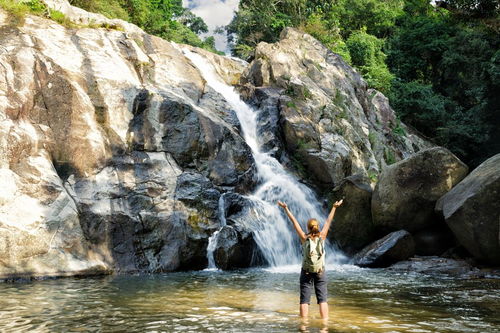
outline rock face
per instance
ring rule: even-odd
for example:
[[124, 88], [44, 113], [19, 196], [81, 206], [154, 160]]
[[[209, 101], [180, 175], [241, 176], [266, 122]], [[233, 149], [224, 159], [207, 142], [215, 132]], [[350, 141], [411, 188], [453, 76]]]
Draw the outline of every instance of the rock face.
[[474, 170], [463, 180], [450, 191], [440, 198], [436, 205], [436, 210], [443, 215], [448, 225], [460, 243], [477, 259], [495, 265], [500, 265], [500, 154], [497, 154], [486, 161]]
[[353, 255], [367, 244], [376, 239], [376, 236], [372, 220], [371, 211], [371, 203], [372, 191], [369, 180], [358, 175], [345, 178], [331, 193], [331, 201], [334, 202], [338, 200], [344, 199], [344, 203], [341, 208], [336, 211], [335, 217], [330, 229], [329, 235], [332, 241], [336, 243], [342, 251], [349, 255]]
[[352, 258], [352, 263], [361, 267], [387, 267], [399, 261], [405, 260], [414, 255], [414, 242], [410, 233], [404, 230], [399, 230], [401, 231], [393, 232], [367, 246]]
[[437, 147], [421, 151], [407, 159], [394, 164], [386, 168], [382, 173], [373, 193], [372, 202], [372, 213], [374, 225], [380, 230], [389, 231], [404, 229], [412, 232], [420, 230], [431, 225], [440, 219], [434, 216], [435, 202], [466, 176], [468, 170], [467, 166], [445, 148]]
[[[254, 184], [254, 162], [250, 150], [240, 135], [239, 124], [233, 110], [223, 98], [208, 87], [198, 71], [173, 44], [145, 33], [136, 26], [114, 19], [113, 24], [121, 26], [125, 31], [102, 29], [69, 29], [45, 19], [28, 15], [22, 28], [10, 26], [7, 14], [0, 10], [1, 41], [0, 60], [0, 171], [0, 276], [88, 274], [105, 272], [160, 271], [203, 268], [207, 266], [206, 251], [208, 238], [217, 227], [217, 203], [222, 192], [230, 190], [246, 193]], [[238, 82], [244, 63], [191, 48], [205, 56], [228, 83]], [[109, 21], [101, 15], [87, 13], [61, 0], [46, 2], [79, 23]]]
[[[249, 99], [256, 104], [265, 104], [269, 108], [273, 105], [279, 113], [279, 133], [275, 133], [274, 137], [282, 137], [284, 142], [277, 147], [288, 151], [292, 165], [299, 169], [318, 186], [328, 190], [346, 177], [355, 174], [360, 174], [373, 177], [379, 173], [384, 166], [406, 157], [419, 150], [430, 145], [412, 133], [412, 131], [398, 121], [386, 98], [381, 93], [367, 88], [367, 84], [358, 73], [346, 64], [341, 57], [333, 53], [312, 37], [292, 28], [286, 28], [282, 33], [280, 41], [274, 44], [260, 43], [255, 50], [255, 58], [243, 74], [241, 80]], [[262, 89], [274, 89], [279, 95], [262, 94]]]

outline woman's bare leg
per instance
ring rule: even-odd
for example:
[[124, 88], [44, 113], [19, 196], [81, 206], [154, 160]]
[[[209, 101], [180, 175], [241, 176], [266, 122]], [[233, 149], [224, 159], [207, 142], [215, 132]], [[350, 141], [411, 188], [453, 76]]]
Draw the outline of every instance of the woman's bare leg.
[[328, 303], [326, 302], [324, 302], [319, 304], [319, 308], [320, 314], [322, 319], [328, 319], [329, 314]]
[[300, 304], [300, 316], [303, 318], [307, 318], [308, 316], [308, 312], [309, 304], [305, 303], [306, 304]]

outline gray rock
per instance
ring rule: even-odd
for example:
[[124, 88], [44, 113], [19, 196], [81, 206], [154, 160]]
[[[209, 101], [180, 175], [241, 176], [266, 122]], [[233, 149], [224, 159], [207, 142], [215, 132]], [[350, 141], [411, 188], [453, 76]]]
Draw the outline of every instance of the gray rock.
[[441, 197], [436, 205], [436, 209], [445, 219], [447, 224], [453, 232], [457, 239], [475, 258], [489, 264], [500, 265], [500, 154], [497, 154], [484, 162], [450, 191]]
[[379, 230], [388, 231], [403, 229], [413, 232], [431, 226], [434, 221], [439, 221], [434, 212], [435, 202], [466, 176], [468, 170], [467, 166], [448, 150], [440, 147], [436, 147], [422, 151], [404, 160], [387, 167], [382, 173], [374, 190], [372, 201], [372, 215], [374, 224]]
[[438, 221], [435, 226], [418, 231], [412, 234], [415, 242], [415, 254], [423, 256], [441, 256], [448, 250], [456, 245], [455, 238], [453, 234], [443, 221]]
[[229, 225], [222, 228], [218, 235], [217, 246], [214, 255], [216, 266], [221, 269], [226, 270], [240, 268], [245, 268], [259, 265], [263, 263], [262, 255], [259, 250], [251, 232], [248, 230]]
[[349, 255], [352, 255], [377, 238], [376, 237], [371, 215], [371, 202], [372, 190], [369, 180], [358, 175], [345, 178], [331, 193], [331, 203], [344, 198], [344, 203], [336, 212], [334, 220], [331, 226], [329, 235], [331, 240], [337, 244], [342, 251]]
[[404, 230], [393, 232], [367, 246], [352, 258], [352, 263], [361, 267], [387, 267], [396, 262], [405, 260], [414, 255], [414, 242], [410, 233]]
[[472, 277], [479, 274], [479, 269], [472, 266], [465, 260], [460, 260], [450, 259], [433, 256], [429, 256], [425, 257], [415, 257], [408, 260], [399, 262], [389, 267], [389, 270], [393, 271], [412, 272], [427, 274], [441, 274], [448, 275], [459, 278]]

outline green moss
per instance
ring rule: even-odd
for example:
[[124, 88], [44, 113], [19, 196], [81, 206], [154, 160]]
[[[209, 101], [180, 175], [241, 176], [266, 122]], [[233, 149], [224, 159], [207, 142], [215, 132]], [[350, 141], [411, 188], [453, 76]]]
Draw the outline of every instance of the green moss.
[[372, 183], [374, 183], [378, 182], [378, 174], [377, 172], [373, 170], [369, 170], [368, 173], [368, 177]]
[[290, 108], [295, 108], [295, 109], [297, 108], [296, 104], [292, 101], [288, 101], [286, 104], [287, 107]]
[[310, 99], [312, 96], [312, 94], [310, 90], [306, 87], [304, 87], [303, 91], [303, 95], [305, 99]]
[[372, 150], [373, 149], [377, 142], [377, 137], [375, 133], [371, 131], [370, 130], [368, 137]]
[[207, 218], [204, 215], [197, 212], [196, 212], [189, 214], [187, 221], [189, 225], [194, 231], [198, 232], [202, 229], [201, 226], [203, 224], [208, 224], [209, 222]]
[[401, 137], [406, 136], [406, 132], [402, 126], [401, 125], [401, 121], [398, 119], [397, 118], [396, 125], [392, 130], [392, 132], [393, 134]]
[[388, 165], [394, 164], [396, 161], [395, 155], [393, 150], [387, 147], [384, 150], [384, 154], [385, 160]]

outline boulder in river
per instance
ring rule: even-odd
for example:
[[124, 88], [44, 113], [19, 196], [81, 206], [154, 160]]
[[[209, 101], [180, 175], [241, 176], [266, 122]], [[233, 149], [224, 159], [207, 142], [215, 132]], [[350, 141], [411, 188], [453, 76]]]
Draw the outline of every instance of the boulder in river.
[[413, 272], [428, 274], [443, 274], [461, 278], [466, 277], [470, 277], [481, 276], [480, 271], [465, 260], [461, 260], [437, 257], [438, 256], [428, 256], [424, 257], [414, 257], [407, 260], [396, 263], [388, 268], [392, 271]]
[[387, 267], [399, 261], [405, 260], [414, 255], [414, 242], [410, 233], [404, 230], [393, 232], [367, 246], [352, 258], [352, 263], [361, 267]]
[[333, 189], [330, 197], [332, 202], [339, 200], [344, 199], [343, 205], [337, 210], [332, 224], [330, 228], [329, 237], [343, 251], [350, 256], [354, 254], [376, 238], [375, 232], [371, 215], [371, 202], [372, 190], [369, 179], [359, 175], [348, 177], [341, 181], [339, 185]]
[[251, 231], [233, 226], [225, 226], [219, 232], [217, 240], [217, 246], [214, 255], [215, 262], [217, 267], [224, 270], [240, 268], [245, 268], [258, 265], [262, 263], [262, 257], [251, 232]]
[[250, 200], [236, 193], [230, 193], [223, 194], [223, 212], [218, 213], [223, 215], [227, 225], [221, 228], [217, 236], [217, 243], [215, 247], [214, 256], [215, 263], [218, 268], [225, 270], [239, 268], [245, 268], [264, 264], [263, 255], [255, 240], [252, 230], [252, 222], [247, 217], [252, 214], [251, 209], [252, 204]]
[[441, 214], [461, 245], [462, 245], [477, 259], [493, 265], [500, 265], [500, 154], [497, 154], [484, 162], [450, 191], [440, 198], [436, 205], [436, 210]]
[[435, 203], [440, 197], [451, 189], [467, 175], [468, 167], [446, 148], [436, 147], [421, 151], [404, 160], [389, 166], [381, 173], [372, 197], [372, 214], [375, 227], [380, 230], [389, 231], [404, 229], [413, 232], [430, 226], [440, 219], [435, 216], [434, 209]]

